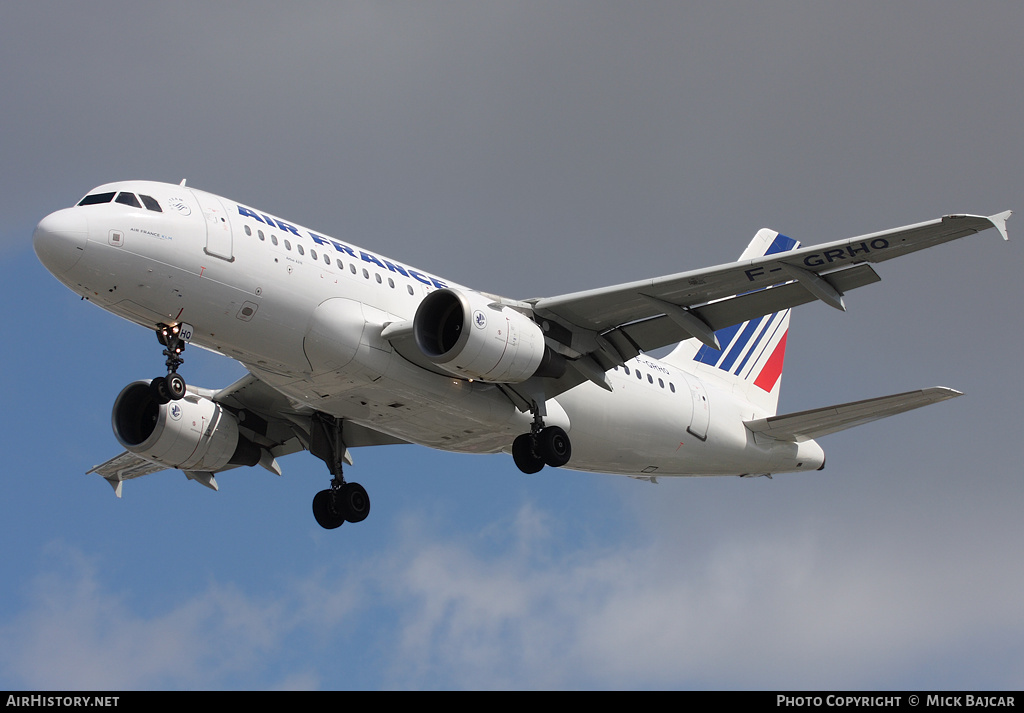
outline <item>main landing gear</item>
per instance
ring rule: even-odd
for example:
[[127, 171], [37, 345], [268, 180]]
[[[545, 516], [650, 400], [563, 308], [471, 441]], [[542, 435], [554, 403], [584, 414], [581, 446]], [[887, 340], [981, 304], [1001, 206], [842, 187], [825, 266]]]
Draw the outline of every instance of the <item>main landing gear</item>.
[[359, 483], [346, 483], [343, 476], [343, 462], [348, 458], [347, 450], [342, 439], [343, 421], [327, 414], [318, 412], [312, 417], [309, 449], [312, 454], [324, 460], [332, 476], [330, 489], [319, 491], [314, 497], [312, 507], [315, 520], [325, 529], [336, 529], [346, 522], [356, 523], [365, 519], [369, 513], [370, 503], [367, 492]]
[[562, 467], [571, 459], [571, 444], [568, 436], [564, 430], [557, 426], [544, 426], [541, 410], [535, 403], [533, 408], [534, 420], [529, 434], [522, 434], [515, 439], [512, 446], [512, 455], [515, 463], [522, 473], [531, 474], [538, 472], [546, 465], [553, 467]]
[[165, 404], [173, 400], [179, 400], [184, 397], [186, 390], [186, 384], [184, 380], [177, 372], [178, 367], [185, 361], [180, 355], [185, 350], [186, 342], [180, 336], [181, 325], [170, 326], [163, 324], [159, 324], [156, 333], [158, 341], [166, 348], [162, 351], [166, 358], [167, 375], [158, 377], [153, 380], [150, 387], [156, 400], [160, 404]]

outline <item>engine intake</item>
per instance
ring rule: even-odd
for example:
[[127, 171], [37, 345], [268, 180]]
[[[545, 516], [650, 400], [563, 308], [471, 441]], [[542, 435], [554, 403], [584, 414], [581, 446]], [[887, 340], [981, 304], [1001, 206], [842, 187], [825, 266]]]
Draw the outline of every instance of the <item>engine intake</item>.
[[233, 414], [209, 399], [188, 393], [183, 399], [159, 405], [151, 390], [149, 381], [136, 381], [125, 387], [115, 401], [112, 413], [112, 427], [117, 440], [130, 452], [169, 467], [183, 470], [216, 472], [230, 465], [256, 465], [260, 459], [260, 448], [239, 433], [237, 420]]
[[502, 383], [520, 383], [541, 372], [545, 375], [555, 375], [565, 368], [564, 359], [546, 347], [542, 330], [530, 318], [479, 293], [473, 292], [464, 293], [450, 288], [445, 288], [429, 293], [420, 304], [415, 315], [413, 332], [418, 348], [433, 363], [455, 375], [484, 381]]

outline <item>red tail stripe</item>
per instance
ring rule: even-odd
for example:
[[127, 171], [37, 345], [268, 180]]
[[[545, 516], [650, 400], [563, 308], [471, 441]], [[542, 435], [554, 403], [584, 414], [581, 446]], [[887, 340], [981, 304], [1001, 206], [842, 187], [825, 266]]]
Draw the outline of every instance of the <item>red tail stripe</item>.
[[781, 375], [783, 369], [786, 343], [788, 335], [788, 329], [779, 342], [760, 373], [754, 383], [758, 387], [767, 392], [771, 392]]

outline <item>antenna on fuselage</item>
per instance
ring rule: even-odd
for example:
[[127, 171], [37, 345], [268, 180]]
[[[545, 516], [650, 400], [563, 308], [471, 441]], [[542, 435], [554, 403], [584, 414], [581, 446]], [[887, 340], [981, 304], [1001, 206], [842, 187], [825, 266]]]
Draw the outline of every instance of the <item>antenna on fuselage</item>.
[[179, 185], [182, 187], [185, 187], [187, 179], [182, 179], [182, 180]]

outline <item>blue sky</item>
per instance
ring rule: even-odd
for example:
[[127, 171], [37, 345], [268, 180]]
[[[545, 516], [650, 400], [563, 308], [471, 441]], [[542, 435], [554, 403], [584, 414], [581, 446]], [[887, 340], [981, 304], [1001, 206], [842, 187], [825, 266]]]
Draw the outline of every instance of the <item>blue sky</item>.
[[[791, 411], [933, 385], [964, 390], [960, 399], [822, 439], [829, 460], [824, 472], [763, 479], [664, 479], [656, 486], [611, 476], [559, 471], [523, 476], [506, 456], [459, 456], [408, 446], [358, 450], [348, 475], [368, 488], [374, 508], [365, 523], [324, 532], [312, 520], [310, 500], [329, 481], [324, 464], [306, 453], [282, 458], [282, 478], [256, 467], [223, 474], [216, 494], [170, 471], [125, 484], [123, 500], [87, 469], [120, 451], [108, 424], [113, 399], [127, 382], [159, 373], [163, 360], [154, 336], [80, 300], [47, 273], [30, 250], [34, 223], [104, 182], [133, 178], [188, 182], [468, 285], [518, 298], [561, 293], [729, 261], [765, 226], [812, 244], [962, 212], [1021, 210], [1021, 9], [1010, 3], [857, 3], [857, 7], [812, 8], [800, 3], [724, 3], [694, 10], [671, 3], [439, 3], [181, 4], [139, 13], [131, 3], [38, 3], [5, 6], [0, 34], [5, 112], [0, 270], [4, 493], [0, 532], [0, 687], [15, 689], [749, 688], [1018, 689], [1024, 684], [1019, 442], [1021, 244], [1012, 218], [1008, 245], [994, 231], [880, 266], [882, 282], [847, 295], [848, 314], [812, 304], [794, 313], [780, 408]], [[216, 388], [243, 374], [239, 364], [190, 348], [183, 371], [191, 383]]]

